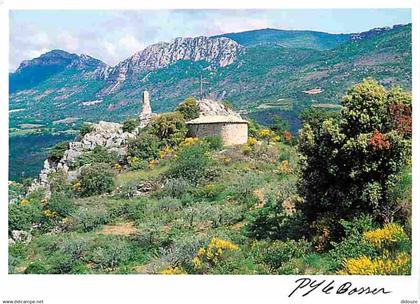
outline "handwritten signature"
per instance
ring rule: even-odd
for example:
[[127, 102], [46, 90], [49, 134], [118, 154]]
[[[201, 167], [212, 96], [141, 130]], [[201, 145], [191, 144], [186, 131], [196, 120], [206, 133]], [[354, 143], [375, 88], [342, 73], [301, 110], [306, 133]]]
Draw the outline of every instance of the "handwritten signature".
[[296, 295], [300, 293], [303, 298], [316, 290], [321, 292], [325, 294], [332, 294], [351, 295], [355, 294], [359, 295], [364, 294], [370, 294], [374, 295], [379, 294], [387, 294], [392, 292], [384, 289], [386, 288], [372, 288], [368, 286], [364, 287], [354, 287], [351, 282], [346, 282], [342, 284], [338, 285], [332, 280], [327, 283], [327, 280], [318, 281], [308, 278], [301, 278], [295, 281], [295, 283], [298, 284], [294, 289], [287, 297], [292, 297], [296, 292]]

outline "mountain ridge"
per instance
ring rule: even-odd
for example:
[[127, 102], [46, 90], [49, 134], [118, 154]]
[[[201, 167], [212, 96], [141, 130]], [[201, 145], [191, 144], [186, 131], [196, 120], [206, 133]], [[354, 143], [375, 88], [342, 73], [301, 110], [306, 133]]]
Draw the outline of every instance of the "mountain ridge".
[[215, 66], [222, 67], [229, 65], [235, 60], [238, 51], [242, 48], [239, 44], [228, 38], [223, 37], [219, 38], [212, 38], [204, 36], [200, 36], [192, 38], [176, 38], [169, 42], [160, 42], [149, 46], [144, 49], [137, 52], [113, 67], [105, 67], [105, 71], [101, 73], [103, 79], [110, 82], [110, 86], [105, 89], [102, 94], [109, 94], [114, 92], [125, 80], [130, 74], [156, 70], [167, 66], [179, 60], [206, 61]]
[[[109, 72], [109, 66], [101, 61], [97, 62], [89, 56], [78, 55], [78, 60], [69, 60], [57, 65], [59, 69], [30, 69], [24, 87], [14, 86], [13, 78], [20, 74], [9, 74], [11, 89], [9, 104], [9, 132], [11, 140], [10, 168], [15, 168], [9, 174], [14, 178], [21, 176], [22, 170], [26, 172], [37, 172], [42, 166], [45, 150], [53, 141], [69, 139], [69, 134], [76, 134], [82, 123], [104, 120], [118, 122], [138, 113], [142, 92], [147, 89], [150, 93], [153, 112], [171, 112], [179, 102], [190, 96], [230, 101], [235, 108], [260, 123], [269, 124], [274, 115], [279, 115], [289, 123], [291, 132], [295, 132], [300, 126], [298, 115], [301, 110], [310, 107], [334, 108], [349, 87], [367, 77], [373, 77], [387, 87], [398, 85], [407, 90], [411, 90], [411, 25], [403, 25], [384, 30], [373, 30], [357, 39], [345, 42], [332, 49], [322, 50], [307, 48], [293, 48], [273, 43], [257, 44], [240, 47], [231, 63], [222, 67], [209, 60], [180, 59], [163, 67], [149, 71], [138, 71], [126, 74], [123, 82], [111, 93], [107, 94], [106, 89], [116, 84], [109, 76], [101, 74]], [[27, 155], [20, 155], [18, 151], [31, 151], [30, 162]], [[200, 89], [200, 78], [204, 78], [203, 95]]]
[[[24, 89], [14, 87], [14, 79], [19, 73], [10, 74], [11, 95], [10, 102], [11, 110], [20, 110], [11, 117], [12, 128], [17, 126], [19, 122], [32, 119], [32, 123], [49, 123], [77, 115], [76, 110], [84, 109], [80, 119], [96, 119], [101, 115], [119, 117], [126, 115], [139, 106], [132, 100], [138, 100], [142, 90], [148, 89], [152, 95], [153, 105], [157, 111], [167, 111], [183, 98], [189, 95], [197, 95], [201, 74], [209, 82], [205, 87], [205, 92], [209, 97], [217, 99], [229, 99], [240, 108], [258, 105], [272, 99], [291, 98], [295, 100], [307, 100], [313, 102], [327, 102], [345, 87], [363, 77], [371, 75], [390, 84], [399, 83], [409, 86], [410, 73], [411, 25], [402, 25], [391, 28], [373, 29], [362, 34], [356, 39], [339, 44], [336, 48], [328, 50], [317, 50], [305, 48], [291, 48], [275, 44], [271, 44], [243, 46], [229, 38], [220, 37], [215, 40], [211, 37], [179, 38], [149, 46], [116, 65], [112, 67], [90, 56], [65, 53], [66, 57], [77, 58], [70, 60], [45, 77], [29, 83]], [[321, 94], [308, 96], [301, 92], [324, 86]], [[36, 119], [24, 112], [29, 106], [33, 109]], [[358, 64], [347, 62], [352, 57]], [[387, 68], [396, 64], [394, 69]], [[48, 108], [48, 113], [41, 109]]]

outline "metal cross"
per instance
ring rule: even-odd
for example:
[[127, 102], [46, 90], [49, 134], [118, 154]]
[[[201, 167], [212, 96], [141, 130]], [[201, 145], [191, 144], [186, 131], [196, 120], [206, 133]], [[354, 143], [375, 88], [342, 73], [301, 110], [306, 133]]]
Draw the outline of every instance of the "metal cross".
[[209, 84], [209, 82], [208, 81], [204, 81], [203, 78], [202, 74], [200, 74], [200, 99], [203, 99], [203, 84]]

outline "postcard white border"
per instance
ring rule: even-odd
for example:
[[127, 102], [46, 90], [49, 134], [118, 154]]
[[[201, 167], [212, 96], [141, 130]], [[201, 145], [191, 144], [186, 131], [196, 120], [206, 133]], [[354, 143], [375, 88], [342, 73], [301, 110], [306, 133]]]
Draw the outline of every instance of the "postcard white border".
[[1, 169], [0, 176], [1, 194], [0, 209], [0, 300], [32, 300], [43, 299], [45, 303], [132, 303], [149, 302], [215, 303], [259, 303], [288, 302], [287, 296], [295, 286], [294, 281], [303, 276], [164, 276], [142, 275], [7, 275], [7, 213], [8, 113], [8, 93], [9, 23], [8, 18], [9, 10], [22, 9], [146, 9], [214, 8], [241, 9], [332, 8], [411, 8], [413, 28], [413, 146], [413, 270], [411, 276], [310, 276], [318, 280], [335, 280], [338, 284], [350, 281], [357, 286], [384, 287], [393, 291], [390, 295], [336, 296], [318, 294], [304, 298], [295, 297], [289, 302], [298, 303], [317, 303], [321, 301], [327, 303], [355, 303], [399, 303], [403, 300], [419, 300], [419, 267], [419, 213], [419, 159], [416, 153], [419, 149], [419, 87], [420, 59], [419, 48], [420, 2], [413, 0], [350, 0], [323, 0], [313, 1], [309, 0], [279, 1], [266, 0], [252, 1], [248, 0], [236, 1], [208, 0], [199, 2], [188, 0], [167, 1], [161, 0], [135, 2], [131, 0], [106, 1], [102, 0], [92, 1], [81, 0], [65, 1], [41, 0], [0, 0], [0, 110], [1, 116], [0, 139], [3, 147], [0, 153]]

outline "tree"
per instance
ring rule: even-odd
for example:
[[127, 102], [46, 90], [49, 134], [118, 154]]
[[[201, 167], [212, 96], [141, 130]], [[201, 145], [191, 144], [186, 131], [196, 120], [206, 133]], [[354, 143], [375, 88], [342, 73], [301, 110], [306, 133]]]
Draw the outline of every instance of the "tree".
[[180, 112], [175, 112], [171, 113], [166, 113], [162, 114], [159, 118], [153, 121], [150, 125], [150, 129], [146, 132], [150, 132], [158, 137], [160, 147], [168, 146], [172, 147], [176, 146], [184, 140], [188, 130], [186, 126], [185, 119]]
[[80, 189], [82, 196], [88, 196], [101, 194], [105, 193], [110, 192], [114, 189], [115, 183], [114, 179], [115, 173], [110, 169], [109, 164], [99, 163], [95, 163], [86, 167], [81, 170], [80, 181]]
[[48, 149], [48, 159], [49, 159], [54, 162], [59, 162], [64, 155], [65, 151], [69, 148], [69, 142], [60, 142]]
[[157, 158], [159, 150], [159, 139], [156, 135], [148, 133], [149, 132], [145, 132], [134, 138], [129, 140], [128, 145], [128, 156], [132, 157], [136, 157], [143, 160], [152, 160]]
[[80, 135], [83, 136], [89, 133], [93, 130], [92, 124], [88, 123], [83, 123], [80, 128]]
[[182, 103], [177, 106], [176, 111], [181, 113], [186, 121], [188, 121], [199, 117], [200, 108], [197, 102], [194, 98], [190, 96], [185, 99]]
[[278, 135], [282, 135], [284, 132], [285, 131], [289, 129], [289, 125], [287, 121], [283, 120], [279, 115], [273, 115], [272, 118], [272, 122], [270, 128], [270, 129]]
[[169, 172], [169, 176], [176, 178], [182, 178], [189, 181], [193, 184], [196, 185], [203, 179], [208, 175], [210, 167], [211, 167], [212, 161], [208, 154], [208, 146], [198, 143], [190, 146], [186, 146], [179, 151], [177, 159], [171, 165]]
[[301, 158], [301, 174], [298, 187], [300, 193], [305, 199], [305, 203], [300, 205], [302, 211], [311, 223], [319, 222], [322, 218], [349, 219], [360, 213], [367, 213], [372, 214], [381, 222], [391, 222], [398, 207], [390, 194], [398, 181], [398, 176], [410, 158], [411, 138], [411, 127], [408, 122], [409, 118], [395, 119], [395, 108], [404, 109], [401, 116], [407, 116], [411, 111], [411, 96], [397, 88], [387, 90], [373, 79], [367, 79], [349, 90], [342, 102], [341, 119], [325, 118], [305, 123], [300, 132], [299, 145], [299, 150]]
[[123, 132], [133, 132], [139, 125], [139, 120], [135, 118], [127, 118], [123, 123], [123, 128], [122, 126]]

